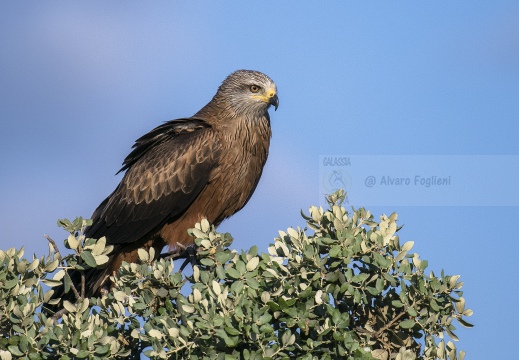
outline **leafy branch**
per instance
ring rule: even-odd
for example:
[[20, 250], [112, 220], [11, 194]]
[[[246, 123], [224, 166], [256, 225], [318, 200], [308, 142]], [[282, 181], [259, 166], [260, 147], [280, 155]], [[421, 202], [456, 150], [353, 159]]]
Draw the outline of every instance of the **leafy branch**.
[[[63, 257], [53, 240], [49, 238], [49, 255], [25, 260], [23, 249], [0, 250], [0, 359], [25, 358], [33, 359], [76, 358], [103, 359], [139, 358], [141, 353], [153, 359], [295, 358], [300, 359], [463, 359], [465, 352], [457, 350], [454, 320], [463, 326], [472, 327], [465, 319], [473, 314], [466, 308], [458, 276], [426, 274], [428, 263], [412, 251], [412, 240], [400, 245], [396, 213], [376, 219], [365, 208], [348, 212], [341, 204], [345, 194], [339, 192], [329, 196], [329, 210], [311, 206], [308, 215], [303, 214], [307, 227], [283, 230], [263, 254], [256, 246], [246, 251], [231, 250], [232, 236], [219, 233], [205, 219], [190, 230], [196, 246], [180, 250], [180, 254], [164, 254], [155, 259], [154, 251], [139, 250], [140, 263], [124, 264], [111, 280], [114, 286], [100, 297], [85, 298], [85, 278], [83, 274], [80, 287], [76, 288], [68, 275], [71, 269], [83, 271], [105, 264], [112, 249], [103, 238], [97, 240], [85, 238], [84, 229], [90, 222], [79, 218], [73, 221], [60, 220], [58, 224], [69, 233], [63, 244], [73, 252]], [[64, 307], [50, 317], [39, 309], [48, 302], [55, 286], [64, 286], [72, 292], [76, 300], [63, 302]], [[186, 260], [176, 271], [175, 260], [180, 257]], [[193, 271], [185, 271], [189, 263]]]

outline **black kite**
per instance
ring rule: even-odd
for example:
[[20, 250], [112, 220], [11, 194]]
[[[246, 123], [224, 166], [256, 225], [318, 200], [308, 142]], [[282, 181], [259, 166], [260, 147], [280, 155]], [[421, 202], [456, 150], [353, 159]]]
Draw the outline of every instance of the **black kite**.
[[[228, 76], [222, 83], [213, 99], [192, 117], [169, 121], [157, 127], [137, 140], [132, 151], [125, 159], [121, 171], [126, 171], [115, 191], [101, 203], [92, 216], [93, 224], [85, 231], [88, 238], [106, 237], [108, 245], [115, 245], [106, 268], [89, 270], [86, 275], [87, 296], [96, 295], [110, 275], [120, 267], [122, 261], [133, 262], [138, 260], [137, 249], [154, 247], [157, 256], [167, 244], [173, 249], [180, 245], [192, 245], [193, 239], [186, 231], [204, 218], [216, 225], [240, 210], [248, 201], [256, 188], [268, 155], [271, 132], [268, 109], [272, 104], [277, 110], [278, 100], [276, 85], [267, 75], [256, 71], [240, 70]], [[58, 297], [62, 295], [58, 289], [53, 297]]]

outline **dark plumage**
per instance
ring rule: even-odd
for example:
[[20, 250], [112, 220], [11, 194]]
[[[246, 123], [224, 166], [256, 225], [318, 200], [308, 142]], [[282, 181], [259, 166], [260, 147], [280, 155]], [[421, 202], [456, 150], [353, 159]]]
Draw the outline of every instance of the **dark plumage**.
[[[277, 110], [278, 102], [276, 85], [269, 77], [257, 71], [239, 70], [228, 76], [222, 83], [213, 99], [192, 117], [169, 121], [157, 127], [137, 140], [132, 151], [125, 159], [121, 171], [126, 171], [118, 187], [101, 203], [92, 215], [93, 223], [86, 231], [86, 237], [99, 238], [106, 235], [108, 245], [115, 245], [107, 268], [90, 270], [86, 275], [87, 283], [87, 296], [96, 295], [110, 275], [120, 267], [122, 261], [134, 262], [138, 260], [137, 249], [154, 247], [158, 255], [166, 244], [173, 249], [179, 244], [188, 245], [193, 244], [193, 238], [187, 234], [187, 229], [204, 218], [216, 225], [242, 208], [248, 201], [256, 188], [268, 155], [271, 132], [268, 109], [272, 104]], [[55, 297], [62, 295], [57, 290]]]

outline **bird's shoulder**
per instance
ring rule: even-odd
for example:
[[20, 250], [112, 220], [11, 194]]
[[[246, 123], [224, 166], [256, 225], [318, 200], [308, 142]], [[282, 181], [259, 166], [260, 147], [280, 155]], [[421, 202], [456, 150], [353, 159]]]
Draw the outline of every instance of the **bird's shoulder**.
[[186, 137], [193, 137], [200, 136], [208, 132], [212, 131], [212, 125], [203, 119], [191, 117], [193, 118], [183, 118], [167, 121], [147, 133], [136, 140], [129, 155], [124, 159], [122, 168], [118, 172], [122, 172], [128, 169], [152, 149], [162, 144], [167, 141], [171, 141], [177, 139], [185, 139]]

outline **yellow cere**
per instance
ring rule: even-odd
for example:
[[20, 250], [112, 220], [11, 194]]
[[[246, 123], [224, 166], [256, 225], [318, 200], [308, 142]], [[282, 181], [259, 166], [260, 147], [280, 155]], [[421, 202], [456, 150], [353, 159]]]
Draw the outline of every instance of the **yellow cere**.
[[256, 95], [252, 95], [253, 98], [258, 98], [264, 101], [265, 102], [269, 103], [271, 98], [275, 95], [276, 95], [276, 90], [274, 89], [268, 89], [264, 94]]

